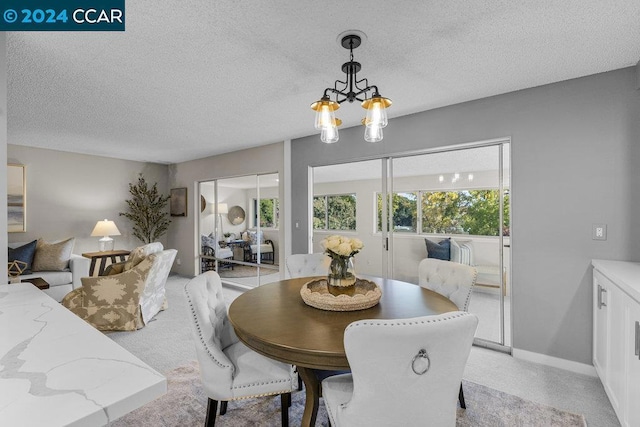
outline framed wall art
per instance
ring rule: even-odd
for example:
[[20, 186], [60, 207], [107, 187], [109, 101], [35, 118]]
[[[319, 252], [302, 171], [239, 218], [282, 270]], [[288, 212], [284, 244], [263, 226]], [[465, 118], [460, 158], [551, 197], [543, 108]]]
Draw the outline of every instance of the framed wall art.
[[185, 187], [183, 188], [175, 188], [170, 190], [170, 215], [174, 217], [187, 217], [187, 188]]
[[8, 232], [26, 232], [26, 170], [24, 165], [14, 164], [7, 164], [7, 196], [8, 218]]

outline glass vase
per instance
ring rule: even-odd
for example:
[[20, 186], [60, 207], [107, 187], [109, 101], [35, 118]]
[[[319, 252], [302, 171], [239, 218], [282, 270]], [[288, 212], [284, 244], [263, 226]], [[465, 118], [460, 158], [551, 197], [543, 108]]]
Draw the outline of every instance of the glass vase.
[[327, 280], [329, 286], [344, 288], [353, 286], [356, 282], [356, 276], [352, 257], [334, 257], [331, 261], [329, 268]]

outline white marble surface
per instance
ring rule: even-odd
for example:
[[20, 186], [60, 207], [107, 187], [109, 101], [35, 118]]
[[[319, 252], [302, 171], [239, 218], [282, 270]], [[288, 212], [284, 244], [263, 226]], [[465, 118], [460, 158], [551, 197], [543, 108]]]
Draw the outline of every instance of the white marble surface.
[[104, 425], [166, 393], [166, 378], [29, 283], [0, 285], [0, 426], [97, 426]]
[[606, 277], [608, 278], [636, 301], [640, 303], [640, 263], [623, 261], [606, 260], [592, 259], [592, 265]]

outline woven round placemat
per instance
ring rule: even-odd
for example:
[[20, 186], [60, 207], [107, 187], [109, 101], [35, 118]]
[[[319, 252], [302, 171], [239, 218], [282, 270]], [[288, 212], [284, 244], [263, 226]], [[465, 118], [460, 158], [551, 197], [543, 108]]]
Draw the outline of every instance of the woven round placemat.
[[357, 279], [354, 287], [354, 291], [353, 295], [341, 294], [336, 296], [330, 293], [328, 287], [327, 279], [316, 279], [304, 284], [300, 291], [301, 297], [306, 304], [315, 308], [331, 311], [353, 311], [366, 309], [375, 306], [379, 301], [382, 295], [381, 289], [373, 282], [363, 279]]

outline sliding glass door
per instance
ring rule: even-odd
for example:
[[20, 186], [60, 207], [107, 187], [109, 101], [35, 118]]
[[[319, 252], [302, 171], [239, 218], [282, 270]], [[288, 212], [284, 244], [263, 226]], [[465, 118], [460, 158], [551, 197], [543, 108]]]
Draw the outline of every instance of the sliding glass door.
[[480, 321], [476, 335], [477, 344], [489, 343], [509, 347], [511, 339], [504, 326], [509, 324], [510, 304], [510, 292], [507, 287], [509, 236], [508, 150], [509, 144], [505, 142], [468, 148], [393, 158], [389, 160], [389, 193], [387, 198], [389, 213], [389, 277], [410, 282], [416, 282], [420, 261], [426, 258], [434, 258], [469, 265], [477, 270], [477, 278], [468, 309], [479, 317]]
[[[423, 259], [438, 256], [444, 260], [473, 266], [478, 271], [478, 279], [472, 295], [469, 310], [479, 316], [480, 322], [476, 336], [477, 344], [500, 347], [510, 347], [510, 319], [509, 194], [509, 140], [468, 147], [408, 156], [401, 156], [317, 167], [313, 167], [313, 252], [321, 252], [320, 241], [328, 235], [337, 234], [358, 237], [365, 243], [365, 249], [355, 257], [356, 269], [358, 273], [418, 283], [418, 266]], [[438, 255], [439, 245], [447, 250]]]
[[243, 287], [253, 287], [279, 279], [279, 255], [278, 257], [280, 220], [279, 184], [278, 173], [225, 178], [200, 183], [202, 210], [200, 217], [200, 247], [201, 271], [216, 270], [224, 282]]

